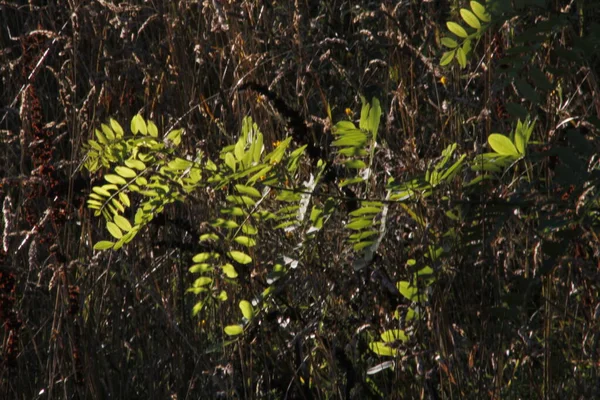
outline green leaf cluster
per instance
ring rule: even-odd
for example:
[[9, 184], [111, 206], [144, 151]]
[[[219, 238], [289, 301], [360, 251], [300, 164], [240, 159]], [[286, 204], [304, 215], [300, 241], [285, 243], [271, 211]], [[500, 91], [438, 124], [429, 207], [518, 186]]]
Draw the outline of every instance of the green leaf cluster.
[[[467, 60], [472, 50], [472, 41], [477, 40], [481, 37], [488, 27], [491, 20], [490, 16], [485, 6], [476, 1], [472, 0], [470, 4], [471, 9], [461, 8], [460, 15], [467, 27], [453, 21], [448, 21], [446, 25], [448, 29], [455, 37], [448, 36], [441, 38], [441, 44], [450, 50], [443, 53], [439, 65], [444, 66], [449, 64], [455, 59], [461, 68], [465, 68], [467, 64]], [[470, 34], [468, 30], [472, 31]]]

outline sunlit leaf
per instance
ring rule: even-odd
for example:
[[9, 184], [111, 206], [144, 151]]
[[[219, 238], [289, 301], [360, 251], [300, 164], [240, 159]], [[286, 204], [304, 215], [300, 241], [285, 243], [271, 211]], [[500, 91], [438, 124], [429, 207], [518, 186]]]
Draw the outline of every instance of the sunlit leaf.
[[448, 29], [457, 36], [462, 38], [466, 38], [468, 35], [465, 29], [460, 25], [454, 22], [448, 20], [447, 25]]
[[137, 174], [135, 171], [127, 167], [122, 166], [118, 166], [115, 168], [115, 172], [121, 176], [125, 178], [132, 178], [136, 176]]
[[225, 333], [230, 336], [235, 336], [239, 335], [243, 333], [243, 326], [241, 325], [230, 325], [226, 327], [225, 326], [224, 331]]
[[357, 219], [346, 225], [346, 229], [358, 230], [371, 226], [374, 222], [370, 219]]
[[129, 221], [124, 217], [120, 215], [115, 215], [114, 220], [115, 224], [122, 230], [126, 232], [127, 232], [131, 231], [132, 227]]
[[394, 356], [397, 354], [397, 350], [394, 348], [387, 346], [386, 343], [382, 342], [370, 342], [369, 345], [370, 350], [374, 352], [376, 354], [380, 356]]
[[111, 196], [110, 192], [109, 192], [101, 187], [96, 186], [92, 188], [92, 191], [100, 196], [109, 197]]
[[111, 127], [115, 134], [117, 138], [122, 138], [124, 134], [123, 128], [121, 126], [117, 121], [111, 118], [109, 121]]
[[158, 137], [158, 129], [156, 125], [152, 121], [148, 121], [147, 124], [147, 128], [148, 134], [152, 137]]
[[382, 211], [380, 207], [362, 207], [349, 213], [349, 215], [353, 216], [357, 216], [369, 214], [376, 214]]
[[123, 192], [119, 192], [118, 196], [122, 204], [123, 203], [126, 207], [130, 207], [131, 205], [130, 199], [129, 198], [127, 194]]
[[404, 342], [408, 341], [408, 337], [403, 330], [397, 329], [391, 329], [393, 330], [388, 330], [382, 333], [381, 335], [381, 339], [385, 342], [394, 342], [399, 340], [400, 341]]
[[476, 1], [471, 1], [470, 4], [471, 8], [473, 12], [481, 21], [485, 22], [489, 22], [491, 19], [484, 6]]
[[466, 66], [467, 63], [466, 54], [462, 47], [461, 49], [460, 47], [456, 49], [456, 58], [461, 68], [467, 67]]
[[441, 44], [448, 48], [453, 49], [457, 47], [458, 45], [458, 44], [456, 40], [449, 37], [443, 37], [441, 40]]
[[123, 185], [126, 184], [127, 181], [120, 176], [112, 174], [108, 174], [104, 176], [105, 180], [108, 182], [119, 185]]
[[444, 52], [440, 60], [440, 66], [444, 66], [450, 64], [454, 58], [456, 53], [455, 51], [447, 51], [449, 52]]
[[234, 155], [230, 153], [227, 153], [225, 156], [225, 163], [234, 173], [236, 170], [236, 163]]
[[396, 286], [401, 294], [406, 298], [411, 301], [425, 301], [425, 295], [419, 292], [419, 288], [411, 285], [409, 281], [399, 281]]
[[115, 139], [115, 135], [111, 128], [107, 125], [105, 124], [101, 124], [101, 127], [102, 131], [106, 137], [107, 139], [111, 140], [111, 141]]
[[259, 191], [253, 187], [238, 184], [234, 186], [236, 189], [240, 194], [244, 194], [253, 197], [261, 197], [261, 195]]
[[196, 263], [202, 263], [213, 257], [213, 253], [208, 252], [204, 252], [195, 255], [192, 260]]
[[205, 303], [205, 301], [200, 301], [193, 306], [192, 315], [194, 316], [198, 314], [202, 309]]
[[190, 273], [197, 273], [201, 274], [209, 272], [213, 270], [213, 266], [211, 264], [205, 263], [201, 263], [199, 264], [195, 264], [190, 267], [189, 270]]
[[248, 264], [252, 262], [252, 258], [248, 255], [242, 252], [238, 251], [231, 251], [227, 253], [232, 259], [241, 264]]
[[247, 223], [242, 226], [242, 232], [247, 235], [255, 235], [258, 233], [258, 229], [251, 225]]
[[233, 265], [229, 263], [227, 263], [221, 266], [223, 272], [228, 278], [233, 279], [237, 278], [238, 276], [238, 274]]
[[175, 146], [178, 146], [181, 142], [182, 129], [175, 129], [168, 133], [167, 137], [166, 138], [172, 142]]
[[140, 170], [144, 170], [146, 168], [145, 164], [142, 161], [131, 159], [125, 161], [125, 165], [131, 168], [132, 168], [142, 171]]
[[178, 157], [171, 161], [167, 164], [168, 168], [175, 170], [184, 170], [192, 166], [193, 164], [192, 162]]
[[228, 298], [227, 292], [224, 290], [222, 290], [217, 297], [218, 300], [225, 302]]
[[234, 238], [234, 241], [238, 243], [248, 247], [252, 247], [256, 245], [256, 241], [253, 239], [246, 236], [238, 236]]
[[348, 168], [359, 169], [366, 168], [367, 166], [365, 162], [361, 160], [349, 160], [343, 163]]
[[196, 279], [193, 284], [194, 287], [201, 287], [206, 286], [212, 283], [213, 281], [213, 279], [209, 277], [200, 277]]
[[105, 250], [113, 248], [114, 244], [114, 242], [106, 241], [100, 241], [96, 243], [93, 248], [95, 250]]
[[480, 21], [479, 20], [474, 13], [467, 9], [462, 9], [460, 10], [460, 14], [464, 21], [470, 26], [475, 29], [479, 30], [481, 27]]
[[147, 133], [147, 128], [146, 123], [142, 116], [138, 114], [132, 118], [131, 123], [130, 129], [134, 135], [138, 133], [138, 132], [144, 135], [148, 134]]
[[111, 235], [117, 239], [121, 239], [123, 235], [123, 234], [120, 228], [114, 223], [109, 221], [106, 226], [107, 226], [107, 229]]
[[508, 137], [497, 133], [489, 135], [488, 142], [491, 148], [497, 153], [503, 155], [516, 156], [520, 155], [513, 143]]
[[245, 300], [241, 300], [239, 304], [239, 307], [242, 312], [243, 316], [249, 321], [255, 316], [253, 307], [251, 303]]
[[95, 135], [99, 143], [104, 144], [108, 144], [108, 141], [102, 132], [97, 129], [95, 129]]
[[234, 148], [234, 153], [235, 157], [239, 162], [243, 159], [245, 152], [244, 153], [245, 143], [242, 137], [237, 142]]

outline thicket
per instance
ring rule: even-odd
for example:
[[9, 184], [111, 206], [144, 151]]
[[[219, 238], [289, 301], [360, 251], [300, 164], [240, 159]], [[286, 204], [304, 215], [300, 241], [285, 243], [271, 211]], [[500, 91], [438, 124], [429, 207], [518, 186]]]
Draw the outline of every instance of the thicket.
[[600, 104], [597, 79], [600, 38], [599, 12], [592, 2], [503, 1], [457, 2], [242, 1], [160, 2], [58, 2], [47, 4], [2, 2], [2, 111], [1, 120], [3, 223], [0, 280], [0, 317], [4, 326], [0, 375], [4, 398], [430, 398], [599, 398], [598, 368], [600, 328], [598, 226]]

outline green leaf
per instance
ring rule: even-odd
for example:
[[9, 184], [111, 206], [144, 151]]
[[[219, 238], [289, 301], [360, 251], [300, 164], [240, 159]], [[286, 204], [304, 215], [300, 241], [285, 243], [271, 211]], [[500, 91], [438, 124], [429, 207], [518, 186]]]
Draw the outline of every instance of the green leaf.
[[244, 223], [246, 224], [242, 225], [242, 232], [247, 235], [255, 235], [258, 233], [258, 229], [248, 223]]
[[204, 307], [205, 301], [200, 301], [196, 303], [193, 308], [192, 313], [193, 316], [196, 316], [202, 309]]
[[120, 215], [115, 215], [114, 220], [115, 224], [122, 230], [126, 232], [132, 231], [132, 227], [129, 221], [124, 217]]
[[107, 221], [107, 229], [111, 235], [117, 239], [121, 239], [123, 236], [123, 234], [120, 228], [114, 223], [109, 221], [108, 223]]
[[92, 188], [92, 191], [97, 194], [104, 197], [109, 197], [112, 195], [107, 190], [101, 187], [96, 186]]
[[123, 203], [126, 207], [130, 207], [131, 205], [130, 199], [129, 198], [127, 194], [123, 192], [119, 192], [118, 196], [122, 204]]
[[107, 182], [119, 185], [123, 185], [127, 183], [127, 181], [121, 177], [117, 175], [111, 174], [107, 174], [109, 175], [105, 175], [104, 177]]
[[225, 158], [225, 163], [234, 173], [236, 170], [236, 164], [235, 157], [230, 153], [226, 153]]
[[245, 153], [244, 148], [245, 150], [245, 142], [243, 137], [240, 137], [240, 138], [237, 142], [234, 148], [234, 152], [235, 158], [240, 162], [243, 158]]
[[131, 121], [130, 128], [131, 130], [134, 135], [138, 133], [138, 132], [144, 135], [147, 135], [147, 128], [146, 123], [142, 116], [138, 113], [137, 115], [133, 117]]
[[457, 47], [458, 45], [457, 41], [449, 37], [443, 37], [441, 40], [441, 44], [448, 48], [453, 49]]
[[411, 301], [415, 301], [420, 302], [425, 300], [425, 294], [419, 294], [419, 288], [411, 285], [409, 281], [399, 281], [396, 286], [402, 295], [406, 298]]
[[523, 155], [525, 154], [526, 146], [525, 139], [521, 130], [517, 129], [515, 132], [514, 143], [516, 148], [519, 153], [519, 154]]
[[175, 146], [178, 146], [181, 142], [182, 129], [175, 129], [168, 133], [167, 137], [166, 138], [172, 142]]
[[107, 139], [111, 140], [111, 141], [115, 139], [115, 135], [111, 128], [107, 125], [105, 124], [101, 124], [101, 127], [102, 131], [106, 137]]
[[261, 195], [259, 191], [253, 187], [252, 187], [239, 184], [235, 185], [236, 190], [241, 194], [244, 194], [253, 197], [257, 197], [257, 198], [261, 197]]
[[252, 158], [255, 163], [257, 163], [260, 161], [260, 157], [264, 149], [263, 142], [263, 136], [262, 134], [258, 134], [256, 139], [254, 143], [253, 142], [253, 147]]
[[226, 301], [228, 298], [227, 292], [224, 290], [222, 290], [217, 297], [220, 301]]
[[138, 175], [137, 174], [137, 173], [133, 170], [127, 167], [122, 166], [118, 166], [115, 168], [115, 172], [121, 176], [125, 178], [132, 178]]
[[460, 10], [460, 14], [463, 19], [468, 25], [477, 30], [481, 29], [481, 25], [479, 20], [474, 13], [467, 9], [462, 9]]
[[351, 146], [352, 147], [363, 147], [367, 141], [367, 135], [360, 131], [356, 130], [351, 133], [347, 133], [340, 137], [340, 139], [336, 140], [331, 143], [332, 146], [341, 147]]
[[376, 140], [377, 135], [382, 113], [380, 104], [378, 98], [373, 98], [371, 103], [371, 107], [369, 112], [368, 129], [373, 135], [373, 140]]
[[190, 161], [186, 160], [178, 157], [171, 161], [167, 164], [168, 168], [175, 170], [185, 170], [193, 165], [194, 164]]
[[190, 267], [189, 270], [190, 273], [198, 273], [203, 274], [212, 271], [213, 269], [212, 265], [207, 263], [198, 263], [200, 264], [195, 264]]
[[470, 53], [471, 49], [471, 41], [470, 39], [466, 39], [463, 43], [461, 47], [465, 55], [467, 55]]
[[221, 266], [224, 273], [228, 278], [233, 279], [237, 278], [238, 276], [238, 274], [233, 265], [229, 263], [227, 263]]
[[148, 121], [147, 124], [147, 130], [150, 136], [155, 138], [158, 137], [158, 129], [156, 125], [151, 121]]
[[240, 308], [244, 317], [245, 318], [249, 321], [253, 319], [254, 315], [254, 311], [253, 307], [251, 303], [245, 300], [241, 300], [239, 304], [239, 308]]
[[252, 262], [252, 258], [248, 255], [242, 252], [238, 251], [232, 251], [227, 253], [232, 259], [241, 264], [248, 264]]
[[448, 20], [447, 25], [448, 29], [454, 34], [459, 37], [464, 38], [468, 37], [468, 35], [465, 29], [460, 25], [454, 22]]
[[125, 161], [125, 165], [128, 167], [136, 169], [141, 171], [145, 169], [146, 168], [145, 164], [142, 161], [131, 159]]
[[346, 225], [346, 228], [349, 229], [356, 230], [360, 230], [373, 225], [373, 223], [372, 219], [356, 219]]
[[106, 241], [100, 241], [96, 243], [93, 248], [95, 250], [105, 250], [113, 248], [114, 244], [114, 242]]
[[122, 138], [124, 134], [123, 128], [121, 126], [117, 121], [111, 118], [109, 121], [110, 124], [112, 129], [115, 133], [117, 138]]
[[484, 6], [476, 1], [471, 1], [470, 4], [471, 8], [473, 12], [481, 21], [486, 22], [490, 22], [491, 19]]
[[396, 356], [397, 352], [398, 351], [394, 348], [390, 347], [384, 342], [372, 342], [368, 344], [371, 351], [380, 356]]
[[99, 143], [104, 144], [108, 144], [108, 141], [104, 135], [97, 129], [95, 129], [95, 133], [96, 137], [97, 138]]
[[243, 326], [241, 325], [230, 325], [226, 327], [225, 326], [224, 331], [225, 333], [230, 336], [237, 336], [243, 333]]
[[256, 201], [247, 196], [236, 196], [230, 195], [232, 196], [227, 196], [226, 199], [227, 201], [238, 205], [242, 205], [250, 207], [254, 206], [256, 203]]
[[352, 212], [348, 214], [352, 216], [357, 216], [371, 214], [376, 214], [382, 211], [380, 207], [362, 207], [358, 209], [353, 211]]
[[408, 337], [403, 330], [397, 329], [391, 329], [393, 330], [388, 330], [382, 333], [381, 335], [381, 339], [385, 342], [394, 342], [399, 340], [403, 342], [404, 342], [408, 341]]
[[467, 64], [467, 60], [465, 51], [464, 50], [464, 49], [459, 47], [459, 48], [456, 49], [456, 58], [461, 68], [465, 68]]
[[193, 287], [201, 287], [209, 285], [213, 282], [213, 279], [209, 277], [200, 277], [196, 279], [193, 284]]
[[449, 52], [444, 52], [440, 60], [440, 66], [444, 66], [450, 64], [454, 58], [456, 53], [456, 51], [447, 51]]
[[195, 255], [192, 260], [196, 263], [202, 263], [213, 257], [213, 254], [215, 253], [208, 252], [204, 252]]
[[238, 243], [248, 247], [252, 247], [256, 245], [256, 241], [253, 239], [246, 236], [238, 236], [234, 238], [234, 241]]
[[365, 162], [361, 160], [347, 160], [349, 161], [345, 161], [344, 164], [347, 168], [359, 169], [366, 168], [367, 166]]
[[497, 133], [489, 135], [488, 142], [493, 150], [500, 155], [517, 156], [520, 154], [512, 142], [508, 137]]
[[95, 209], [99, 209], [101, 208], [103, 204], [101, 201], [89, 199], [87, 202], [89, 208]]

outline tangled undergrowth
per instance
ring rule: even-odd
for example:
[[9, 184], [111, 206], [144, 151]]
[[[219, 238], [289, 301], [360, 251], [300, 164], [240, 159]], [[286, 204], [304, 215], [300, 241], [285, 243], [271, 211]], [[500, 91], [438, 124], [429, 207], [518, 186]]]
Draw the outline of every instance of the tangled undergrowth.
[[1, 122], [3, 225], [0, 278], [0, 315], [4, 330], [0, 370], [3, 398], [346, 398], [594, 398], [600, 396], [598, 381], [599, 295], [598, 210], [600, 104], [597, 79], [600, 30], [598, 10], [586, 2], [504, 1], [437, 2], [181, 1], [72, 3], [60, 0], [51, 4], [2, 4], [2, 108]]

